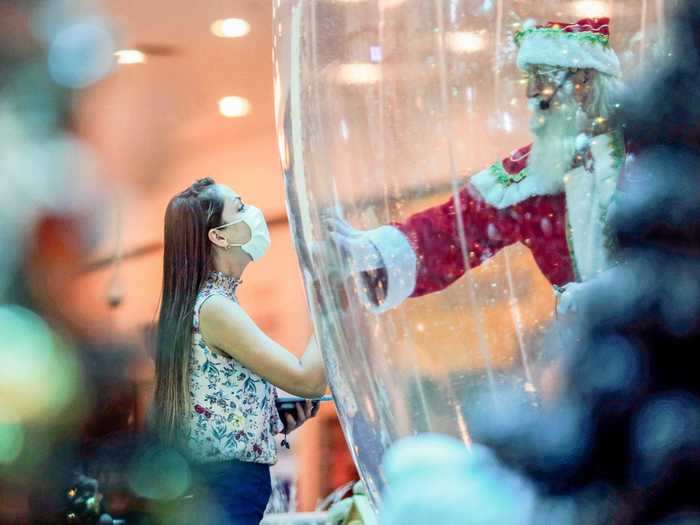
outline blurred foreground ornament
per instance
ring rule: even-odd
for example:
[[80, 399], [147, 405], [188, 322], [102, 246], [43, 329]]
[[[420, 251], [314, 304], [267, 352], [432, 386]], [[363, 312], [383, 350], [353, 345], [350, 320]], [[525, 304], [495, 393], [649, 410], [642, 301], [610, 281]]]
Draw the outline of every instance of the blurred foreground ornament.
[[[18, 265], [23, 265], [22, 257], [26, 255], [27, 239], [31, 239], [37, 220], [46, 215], [76, 215], [84, 213], [95, 195], [90, 185], [96, 164], [88, 147], [67, 130], [72, 121], [73, 97], [72, 86], [56, 81], [56, 75], [85, 77], [85, 71], [94, 69], [94, 56], [103, 55], [104, 47], [92, 37], [99, 34], [106, 38], [110, 32], [105, 21], [97, 16], [90, 3], [55, 0], [6, 1], [2, 2], [2, 19], [0, 25], [0, 129], [3, 139], [0, 149], [0, 170], [3, 174], [3, 190], [0, 194], [0, 243], [17, 248], [4, 251], [0, 256], [0, 298], [5, 295], [13, 284]], [[79, 27], [95, 29], [76, 33], [63, 32], [67, 27]], [[97, 76], [90, 77], [96, 79], [109, 69], [102, 68]], [[107, 60], [114, 62], [111, 53]], [[79, 19], [86, 21], [81, 27]]]
[[18, 457], [22, 451], [25, 439], [23, 427], [18, 422], [0, 422], [0, 465], [5, 464], [12, 464]]
[[441, 435], [424, 434], [417, 437], [403, 439], [393, 446], [385, 457], [384, 464], [388, 485], [383, 497], [380, 519], [381, 525], [422, 525], [432, 523], [443, 525], [523, 525], [531, 523], [535, 499], [535, 491], [527, 481], [504, 468], [489, 450], [474, 444], [467, 450], [461, 441]]
[[91, 9], [90, 3], [58, 0], [0, 0], [0, 154], [0, 171], [3, 185], [0, 195], [0, 338], [0, 482], [0, 522], [54, 524], [63, 523], [113, 523], [110, 517], [100, 513], [101, 497], [96, 486], [70, 473], [82, 466], [78, 452], [86, 411], [95, 398], [89, 387], [96, 381], [86, 373], [85, 355], [70, 322], [69, 291], [80, 263], [100, 226], [95, 211], [95, 162], [88, 148], [73, 132], [74, 88], [99, 80], [112, 65], [93, 59], [98, 55], [105, 57], [105, 42], [110, 39], [104, 20], [95, 19], [81, 26], [75, 22]]
[[50, 74], [56, 83], [71, 88], [83, 88], [95, 83], [106, 76], [113, 68], [115, 61], [116, 43], [110, 32], [105, 26], [103, 20], [96, 18], [89, 18], [80, 20], [76, 20], [70, 25], [61, 29], [54, 37], [49, 49], [48, 57]]
[[128, 476], [129, 484], [134, 493], [144, 498], [159, 501], [171, 501], [185, 496], [191, 488], [192, 480], [192, 472], [186, 459], [176, 450], [160, 448], [156, 445], [142, 449], [139, 454], [135, 455], [128, 467]]
[[62, 413], [74, 400], [75, 396], [79, 390], [78, 385], [80, 374], [76, 358], [71, 349], [38, 315], [24, 308], [3, 304], [0, 308], [0, 362], [4, 363], [0, 369], [0, 422], [16, 424], [35, 422], [45, 423], [53, 418], [60, 417]]
[[116, 63], [115, 54], [117, 47], [115, 31], [106, 18], [102, 16], [97, 7], [90, 2], [67, 2], [63, 0], [45, 0], [38, 3], [32, 17], [32, 26], [36, 38], [42, 41], [47, 49], [47, 60], [48, 72], [55, 83], [66, 88], [75, 89], [85, 88], [102, 79], [110, 73]]
[[99, 484], [95, 479], [84, 476], [85, 475], [76, 474], [70, 487], [67, 492], [67, 508], [65, 512], [65, 523], [69, 525], [116, 525], [123, 522], [119, 520], [113, 520], [111, 516], [103, 511], [103, 495], [100, 491]]

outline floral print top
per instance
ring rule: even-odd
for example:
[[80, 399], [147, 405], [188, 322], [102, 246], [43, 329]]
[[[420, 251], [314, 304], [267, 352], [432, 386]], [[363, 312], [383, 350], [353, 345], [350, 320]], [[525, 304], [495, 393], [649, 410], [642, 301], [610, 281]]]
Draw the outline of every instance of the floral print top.
[[189, 432], [187, 438], [187, 447], [194, 460], [203, 462], [233, 460], [267, 464], [275, 464], [277, 457], [275, 435], [282, 431], [283, 426], [275, 405], [276, 391], [271, 384], [230, 357], [209, 348], [203, 339], [199, 327], [199, 315], [202, 304], [213, 295], [221, 295], [237, 302], [235, 293], [240, 281], [220, 272], [213, 272], [202, 287], [196, 300], [193, 321], [193, 336], [190, 357], [190, 397]]

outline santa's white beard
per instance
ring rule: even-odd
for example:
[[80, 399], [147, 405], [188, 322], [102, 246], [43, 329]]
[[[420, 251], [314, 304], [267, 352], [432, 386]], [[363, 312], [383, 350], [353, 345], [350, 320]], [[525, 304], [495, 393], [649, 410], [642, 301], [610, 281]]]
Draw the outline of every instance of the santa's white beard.
[[534, 140], [528, 162], [528, 170], [531, 176], [536, 176], [543, 185], [555, 188], [562, 184], [563, 177], [571, 168], [577, 150], [576, 139], [588, 126], [588, 119], [575, 100], [573, 96], [561, 90], [551, 102], [550, 108], [546, 110], [539, 109], [539, 99], [531, 99], [529, 105], [533, 115], [530, 122], [530, 128], [534, 136]]

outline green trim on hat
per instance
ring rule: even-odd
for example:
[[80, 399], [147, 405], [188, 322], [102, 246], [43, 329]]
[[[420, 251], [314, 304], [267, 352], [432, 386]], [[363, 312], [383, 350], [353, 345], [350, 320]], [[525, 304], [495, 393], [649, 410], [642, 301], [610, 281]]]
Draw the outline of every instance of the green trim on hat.
[[535, 34], [556, 38], [563, 38], [602, 45], [605, 47], [609, 47], [609, 38], [605, 35], [588, 32], [566, 32], [561, 29], [551, 28], [527, 28], [529, 29], [520, 30], [516, 33], [514, 39], [517, 46], [519, 47], [523, 39], [530, 35]]

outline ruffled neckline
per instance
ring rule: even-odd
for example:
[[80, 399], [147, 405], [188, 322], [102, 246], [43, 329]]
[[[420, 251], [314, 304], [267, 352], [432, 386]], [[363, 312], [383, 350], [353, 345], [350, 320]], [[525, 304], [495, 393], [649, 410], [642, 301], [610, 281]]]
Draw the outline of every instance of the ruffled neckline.
[[242, 282], [242, 280], [219, 271], [211, 272], [207, 280], [208, 285], [219, 288], [226, 292], [232, 299], [236, 299], [235, 293], [238, 287]]

